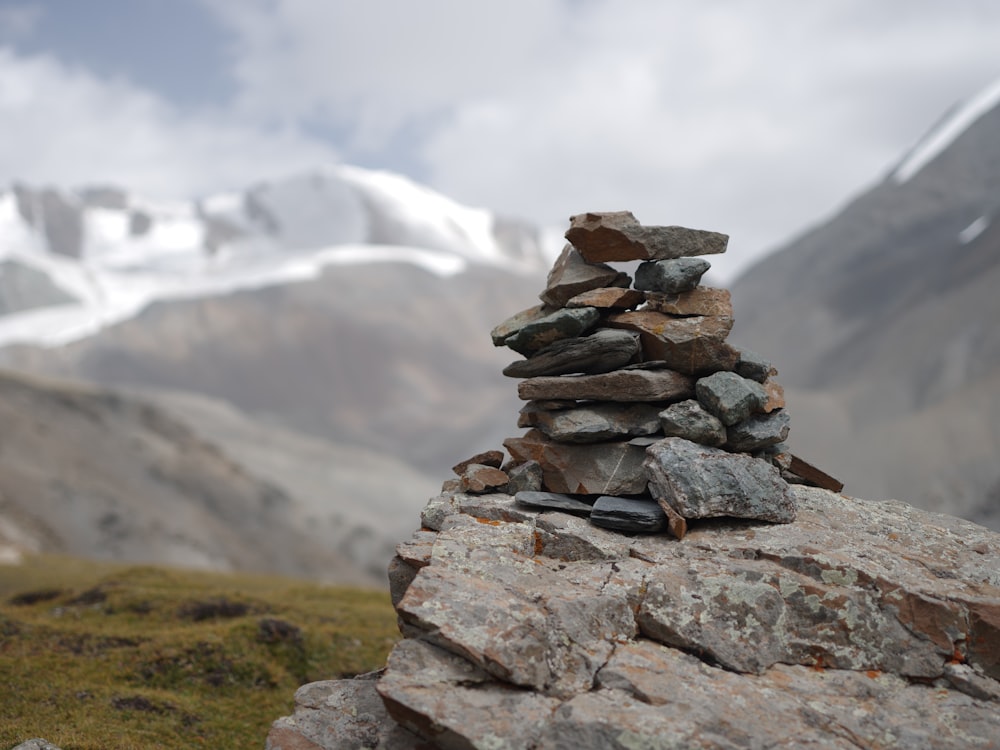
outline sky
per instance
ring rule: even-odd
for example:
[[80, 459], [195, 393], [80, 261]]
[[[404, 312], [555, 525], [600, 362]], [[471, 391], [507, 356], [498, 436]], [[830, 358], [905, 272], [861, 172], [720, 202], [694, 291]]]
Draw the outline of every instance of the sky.
[[402, 173], [462, 202], [563, 230], [573, 213], [630, 209], [644, 224], [678, 224], [731, 234], [728, 255], [712, 259], [716, 273], [726, 278], [822, 219], [883, 176], [949, 108], [1000, 78], [1000, 3], [987, 0], [503, 0], [0, 0], [0, 184], [57, 185], [114, 184], [157, 198], [193, 198], [339, 162]]

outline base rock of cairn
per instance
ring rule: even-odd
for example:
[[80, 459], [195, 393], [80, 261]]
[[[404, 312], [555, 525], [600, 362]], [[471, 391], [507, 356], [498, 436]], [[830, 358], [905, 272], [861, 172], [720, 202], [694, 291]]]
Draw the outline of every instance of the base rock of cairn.
[[[787, 450], [789, 422], [775, 368], [758, 355], [732, 348], [725, 340], [733, 321], [728, 292], [697, 286], [707, 263], [697, 256], [725, 251], [726, 235], [674, 227], [644, 227], [628, 212], [576, 215], [538, 305], [496, 326], [492, 340], [527, 357], [507, 372], [520, 379], [523, 436], [504, 441], [507, 452], [491, 450], [463, 461], [421, 515], [421, 529], [399, 547], [389, 569], [390, 592], [403, 636], [378, 674], [308, 684], [297, 691], [295, 714], [276, 720], [266, 742], [269, 750], [456, 748], [505, 749], [679, 747], [955, 748], [1000, 746], [1000, 535], [973, 524], [920, 511], [897, 501], [874, 503], [843, 496], [840, 483]], [[637, 285], [607, 263], [640, 260]], [[623, 332], [636, 345], [625, 359], [619, 350]]]

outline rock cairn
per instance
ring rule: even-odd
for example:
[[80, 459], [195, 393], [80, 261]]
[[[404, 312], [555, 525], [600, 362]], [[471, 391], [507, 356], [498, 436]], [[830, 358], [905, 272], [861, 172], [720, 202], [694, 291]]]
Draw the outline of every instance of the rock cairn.
[[[506, 489], [523, 506], [564, 511], [589, 517], [593, 524], [626, 532], [670, 531], [679, 538], [686, 533], [687, 519], [728, 516], [782, 523], [794, 520], [795, 508], [787, 482], [806, 482], [839, 491], [843, 485], [788, 452], [789, 419], [774, 367], [755, 353], [734, 348], [726, 340], [734, 321], [729, 291], [699, 285], [710, 264], [700, 256], [725, 252], [728, 235], [673, 226], [642, 226], [629, 211], [573, 215], [566, 245], [549, 274], [538, 305], [516, 314], [492, 330], [493, 343], [525, 356], [504, 369], [506, 375], [521, 379], [518, 394], [526, 402], [517, 422], [529, 432], [503, 442], [512, 458], [501, 470], [503, 452], [493, 451], [457, 465], [458, 489], [475, 493]], [[639, 261], [633, 277], [609, 264]]]

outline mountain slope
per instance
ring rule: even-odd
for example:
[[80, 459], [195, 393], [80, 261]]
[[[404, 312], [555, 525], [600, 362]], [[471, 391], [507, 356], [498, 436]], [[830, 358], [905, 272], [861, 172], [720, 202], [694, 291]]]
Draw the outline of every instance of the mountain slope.
[[[983, 466], [978, 456], [1000, 454], [1000, 436], [994, 427], [1000, 368], [1000, 297], [994, 292], [1000, 282], [1000, 83], [949, 114], [882, 180], [821, 226], [813, 228], [749, 270], [733, 287], [737, 323], [732, 336], [737, 342], [766, 354], [778, 364], [783, 382], [792, 388], [793, 440], [798, 447], [825, 446], [829, 453], [817, 455], [848, 483], [848, 490], [870, 497], [898, 496], [929, 507], [981, 519], [993, 518], [1000, 468]], [[796, 414], [830, 413], [831, 407], [843, 413], [831, 420], [798, 419]], [[835, 424], [843, 425], [842, 441], [831, 444], [829, 433]]]

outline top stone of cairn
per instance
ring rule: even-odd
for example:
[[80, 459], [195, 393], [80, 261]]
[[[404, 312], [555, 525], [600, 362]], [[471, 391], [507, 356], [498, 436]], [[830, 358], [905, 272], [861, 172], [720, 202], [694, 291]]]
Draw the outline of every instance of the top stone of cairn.
[[674, 226], [642, 226], [630, 211], [615, 212], [590, 212], [570, 217], [571, 226], [564, 236], [588, 263], [598, 263], [612, 261], [650, 260], [664, 260], [725, 252], [729, 237], [720, 233]]

